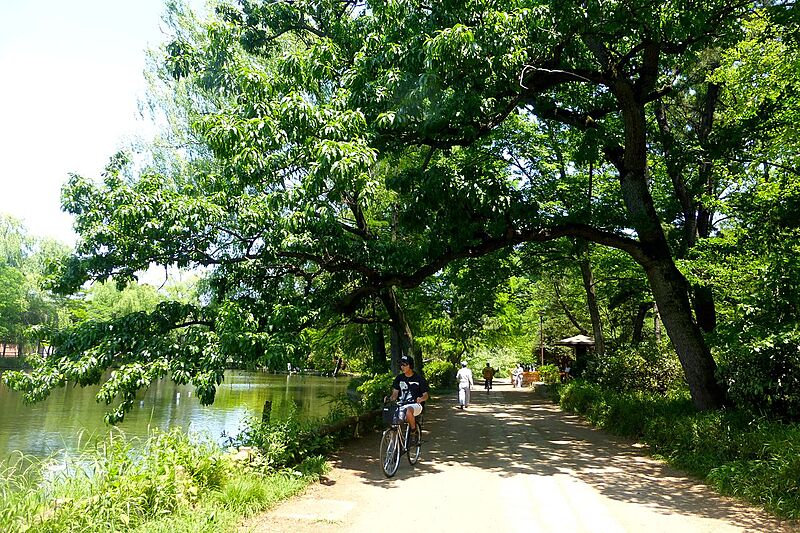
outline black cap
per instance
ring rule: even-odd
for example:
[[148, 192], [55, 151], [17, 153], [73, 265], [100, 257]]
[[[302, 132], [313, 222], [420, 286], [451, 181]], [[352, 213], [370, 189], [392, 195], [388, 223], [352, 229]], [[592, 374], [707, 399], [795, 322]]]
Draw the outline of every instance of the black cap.
[[412, 368], [414, 368], [414, 361], [412, 357], [408, 356], [402, 356], [399, 361], [401, 365], [402, 364], [406, 363]]

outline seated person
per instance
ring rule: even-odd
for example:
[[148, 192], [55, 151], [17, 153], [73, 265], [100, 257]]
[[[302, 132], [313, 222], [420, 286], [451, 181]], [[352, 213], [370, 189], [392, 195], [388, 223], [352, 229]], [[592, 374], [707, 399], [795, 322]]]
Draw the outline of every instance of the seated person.
[[401, 406], [401, 416], [408, 422], [412, 435], [416, 435], [415, 431], [416, 425], [416, 417], [422, 413], [423, 407], [423, 403], [429, 399], [429, 387], [425, 379], [421, 376], [414, 372], [413, 366], [414, 364], [413, 358], [403, 355], [400, 359], [400, 367], [401, 373], [395, 377], [392, 387], [391, 401], [398, 401]]

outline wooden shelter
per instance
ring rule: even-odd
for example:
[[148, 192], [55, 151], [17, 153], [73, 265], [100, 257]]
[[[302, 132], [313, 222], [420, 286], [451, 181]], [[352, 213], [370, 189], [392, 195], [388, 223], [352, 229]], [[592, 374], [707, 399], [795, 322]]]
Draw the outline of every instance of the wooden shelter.
[[581, 371], [584, 367], [586, 362], [586, 355], [589, 348], [595, 345], [594, 339], [585, 335], [580, 334], [572, 337], [565, 338], [555, 342], [554, 345], [566, 346], [570, 346], [574, 349], [575, 364], [570, 373], [575, 376], [580, 375]]

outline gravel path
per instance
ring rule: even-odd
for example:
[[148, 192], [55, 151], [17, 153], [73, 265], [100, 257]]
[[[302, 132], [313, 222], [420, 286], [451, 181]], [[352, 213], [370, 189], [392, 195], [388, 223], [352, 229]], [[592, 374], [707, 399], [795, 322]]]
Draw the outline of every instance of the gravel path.
[[333, 460], [334, 469], [321, 483], [270, 511], [243, 524], [241, 532], [371, 532], [388, 529], [413, 529], [428, 532], [633, 532], [757, 532], [800, 531], [800, 524], [782, 522], [746, 505], [718, 495], [704, 485], [644, 455], [640, 447], [590, 427], [528, 391], [515, 389], [500, 381], [488, 396], [482, 389], [473, 391], [470, 409], [458, 411], [455, 398], [440, 398], [427, 407], [421, 462], [412, 468], [403, 456], [396, 476], [386, 480], [377, 459], [380, 434], [373, 433], [351, 444]]

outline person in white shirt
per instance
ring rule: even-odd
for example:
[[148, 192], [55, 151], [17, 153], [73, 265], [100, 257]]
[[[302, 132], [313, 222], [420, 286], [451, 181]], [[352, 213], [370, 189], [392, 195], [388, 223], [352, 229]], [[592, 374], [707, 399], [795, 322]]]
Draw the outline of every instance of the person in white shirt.
[[512, 373], [512, 383], [515, 388], [522, 387], [523, 370], [522, 366], [519, 362], [517, 366]]
[[472, 372], [467, 366], [466, 361], [461, 363], [462, 368], [457, 373], [456, 378], [458, 382], [458, 393], [459, 409], [463, 409], [469, 406], [470, 394], [471, 389], [474, 385]]

